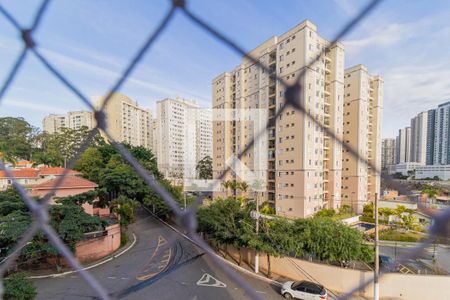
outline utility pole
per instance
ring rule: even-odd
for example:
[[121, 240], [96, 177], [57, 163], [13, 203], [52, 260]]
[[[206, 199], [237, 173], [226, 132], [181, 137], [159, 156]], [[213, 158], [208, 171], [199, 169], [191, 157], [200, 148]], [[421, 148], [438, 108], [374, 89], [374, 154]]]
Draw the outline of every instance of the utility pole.
[[378, 195], [379, 194], [375, 193], [374, 209], [375, 225], [375, 237], [374, 241], [375, 251], [375, 259], [374, 278], [374, 300], [379, 300], [379, 246], [378, 225]]
[[[259, 231], [259, 198], [257, 195], [256, 200], [256, 234], [258, 237]], [[255, 273], [259, 273], [259, 254], [257, 250], [255, 248]]]

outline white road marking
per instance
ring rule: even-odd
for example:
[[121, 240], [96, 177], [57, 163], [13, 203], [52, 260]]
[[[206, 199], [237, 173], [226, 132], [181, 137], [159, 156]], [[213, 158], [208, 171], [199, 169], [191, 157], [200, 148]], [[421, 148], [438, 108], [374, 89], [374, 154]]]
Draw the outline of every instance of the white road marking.
[[201, 278], [197, 281], [197, 285], [201, 286], [218, 287], [222, 288], [226, 288], [226, 284], [220, 281], [209, 274], [208, 273], [204, 273]]

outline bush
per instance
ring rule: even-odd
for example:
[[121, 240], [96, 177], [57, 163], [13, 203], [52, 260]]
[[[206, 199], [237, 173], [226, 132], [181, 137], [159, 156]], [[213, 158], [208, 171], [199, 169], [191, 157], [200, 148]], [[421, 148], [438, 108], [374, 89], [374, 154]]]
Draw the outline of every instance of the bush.
[[27, 279], [25, 273], [15, 273], [5, 278], [4, 283], [4, 300], [29, 300], [34, 299], [37, 293], [35, 288], [31, 281]]
[[127, 233], [128, 232], [123, 231], [122, 233], [121, 231], [121, 236], [120, 247], [121, 247], [127, 244], [128, 243], [129, 237]]

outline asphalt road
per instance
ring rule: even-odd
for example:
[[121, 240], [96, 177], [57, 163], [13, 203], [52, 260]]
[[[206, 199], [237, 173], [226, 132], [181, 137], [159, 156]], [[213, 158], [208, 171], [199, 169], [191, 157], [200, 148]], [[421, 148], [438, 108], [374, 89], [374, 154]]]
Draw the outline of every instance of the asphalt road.
[[[427, 262], [431, 263], [434, 254], [436, 256], [437, 262], [437, 266], [441, 268], [446, 272], [450, 273], [450, 253], [449, 249], [438, 246], [434, 249], [432, 244], [431, 246], [426, 247], [424, 251], [416, 257], [407, 261], [404, 265], [408, 268], [414, 273], [425, 274], [434, 274], [434, 270], [428, 265], [422, 262]], [[400, 243], [396, 246], [380, 245], [380, 254], [385, 255], [390, 257], [396, 261], [401, 257], [406, 256], [411, 250], [411, 246], [405, 246]]]
[[[237, 285], [228, 278], [220, 268], [216, 267], [208, 256], [203, 254], [197, 247], [162, 224], [143, 211], [137, 211], [138, 221], [131, 226], [137, 237], [137, 242], [135, 246], [123, 255], [98, 267], [89, 270], [114, 297], [122, 299], [244, 299], [250, 298], [241, 286]], [[96, 299], [97, 294], [75, 273], [63, 277], [33, 280], [38, 291], [37, 299]], [[279, 293], [279, 287], [270, 285], [251, 276], [239, 273], [263, 299], [283, 299]], [[165, 247], [168, 241], [175, 237], [177, 241], [170, 247]]]

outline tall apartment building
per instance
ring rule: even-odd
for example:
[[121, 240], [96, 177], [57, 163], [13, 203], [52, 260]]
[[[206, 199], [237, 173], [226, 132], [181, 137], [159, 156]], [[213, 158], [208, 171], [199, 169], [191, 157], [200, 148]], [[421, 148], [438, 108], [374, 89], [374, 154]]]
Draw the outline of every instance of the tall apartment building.
[[427, 139], [428, 129], [428, 112], [426, 111], [420, 113], [415, 117], [411, 119], [411, 125], [410, 162], [416, 162], [425, 164], [427, 159], [427, 143], [428, 137]]
[[411, 136], [411, 129], [410, 127], [406, 127], [399, 130], [399, 134], [396, 138], [396, 164], [401, 164], [405, 163], [410, 162]]
[[68, 113], [65, 115], [61, 115], [51, 114], [47, 116], [43, 119], [43, 131], [50, 133], [62, 132], [61, 131], [62, 128], [69, 128], [77, 130], [84, 126], [92, 130], [94, 121], [92, 112], [84, 111], [73, 111]]
[[77, 130], [83, 127], [87, 127], [88, 129], [92, 129], [93, 127], [94, 120], [93, 119], [93, 114], [92, 112], [84, 111], [74, 111], [72, 112], [68, 112], [67, 117], [68, 127]]
[[437, 109], [435, 109], [434, 117], [435, 121], [434, 128], [434, 145], [433, 164], [438, 164], [445, 165], [450, 164], [450, 143], [449, 139], [450, 131], [450, 101], [449, 101], [439, 105]]
[[206, 157], [212, 157], [212, 109], [199, 109], [196, 122], [196, 154], [197, 162], [202, 159]]
[[[284, 87], [275, 81], [274, 75], [281, 77], [290, 84], [295, 81], [300, 72], [305, 72], [299, 97], [303, 105], [312, 116], [335, 134], [338, 138], [342, 138], [344, 89], [344, 50], [341, 44], [334, 45], [322, 59], [309, 68], [306, 67], [329, 42], [318, 35], [316, 26], [309, 21], [305, 21], [280, 36], [274, 36], [248, 53], [269, 68], [268, 72], [255, 65], [252, 61], [245, 59], [234, 70], [221, 74], [212, 80], [213, 109], [238, 109], [241, 115], [251, 114], [253, 109], [265, 109], [268, 113], [268, 121], [273, 121], [274, 115], [285, 102]], [[254, 158], [262, 149], [251, 149], [241, 160], [243, 164], [267, 178], [267, 192], [261, 193], [262, 201], [267, 200], [275, 206], [277, 214], [290, 217], [308, 217], [323, 208], [339, 208], [341, 201], [342, 150], [340, 145], [324, 133], [321, 127], [317, 125], [304, 114], [288, 107], [267, 132], [267, 150], [267, 168], [258, 170], [254, 163]], [[232, 155], [238, 155], [254, 138], [252, 122], [213, 119], [213, 173], [215, 179], [227, 168], [226, 162]], [[225, 179], [247, 180], [238, 177], [232, 172], [228, 172]]]
[[211, 130], [211, 110], [203, 109], [198, 106], [196, 102], [186, 100], [178, 98], [174, 99], [167, 98], [157, 102], [157, 120], [155, 126], [156, 153], [158, 166], [159, 171], [167, 178], [175, 181], [184, 178], [195, 178], [196, 174], [196, 166], [197, 162], [206, 156], [211, 156], [212, 135]]
[[386, 170], [388, 166], [396, 164], [395, 160], [396, 146], [395, 147], [396, 139], [394, 138], [384, 138], [383, 140], [382, 138], [381, 155], [381, 166], [382, 170]]
[[60, 132], [62, 128], [67, 128], [67, 119], [66, 115], [61, 115], [51, 114], [43, 118], [42, 124], [43, 122], [43, 131], [51, 134], [55, 133]]
[[[107, 117], [107, 121], [108, 131], [116, 141], [128, 143], [134, 146], [141, 146], [150, 149], [152, 142], [151, 114], [150, 110], [139, 107], [138, 103], [124, 95], [116, 92], [111, 98], [104, 110]], [[93, 102], [96, 108], [100, 107], [104, 100], [104, 97], [95, 97]]]
[[427, 135], [427, 140], [426, 161], [426, 165], [433, 165], [434, 163], [434, 151], [435, 131], [435, 113], [436, 113], [434, 109], [430, 109], [432, 110], [428, 110], [428, 114]]
[[[380, 185], [380, 177], [376, 170], [380, 170], [381, 166], [381, 125], [383, 94], [383, 80], [378, 76], [373, 76], [369, 74], [367, 68], [361, 64], [345, 70], [345, 74], [344, 85], [345, 83], [343, 139], [344, 143], [354, 149], [363, 160], [355, 157], [350, 153], [348, 149], [343, 149], [342, 162], [342, 203], [351, 206], [355, 212], [361, 213], [363, 206], [366, 202], [374, 200], [375, 193], [379, 193]], [[365, 163], [364, 160], [368, 160], [374, 168]]]

